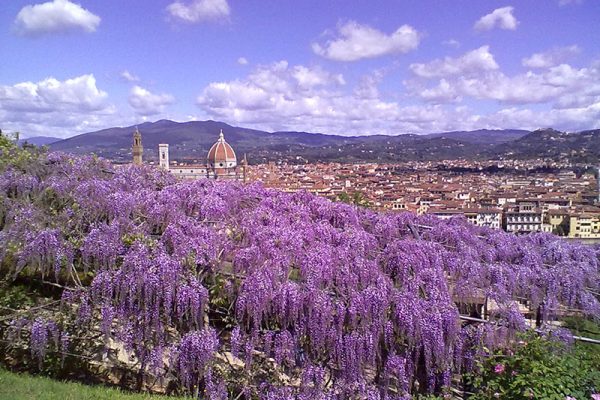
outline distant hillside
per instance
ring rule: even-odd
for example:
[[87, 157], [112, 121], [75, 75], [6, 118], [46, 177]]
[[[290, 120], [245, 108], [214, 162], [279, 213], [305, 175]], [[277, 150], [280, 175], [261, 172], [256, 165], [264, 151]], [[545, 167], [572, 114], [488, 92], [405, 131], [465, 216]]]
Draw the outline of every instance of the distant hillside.
[[[200, 160], [205, 157], [209, 149], [216, 140], [221, 129], [224, 131], [227, 141], [234, 146], [238, 155], [248, 152], [258, 155], [261, 151], [266, 150], [285, 153], [298, 147], [336, 145], [340, 145], [352, 139], [319, 134], [311, 134], [292, 132], [273, 133], [231, 126], [222, 122], [210, 121], [194, 121], [181, 123], [165, 120], [161, 120], [153, 123], [144, 123], [137, 126], [142, 134], [142, 140], [145, 151], [144, 157], [148, 159], [155, 159], [159, 143], [169, 143], [171, 158], [180, 159]], [[80, 135], [52, 144], [51, 149], [80, 153], [88, 153], [93, 152], [99, 155], [119, 161], [130, 160], [132, 136], [135, 126], [121, 128], [112, 128]]]
[[[597, 131], [568, 134], [555, 131], [493, 130], [461, 131], [420, 135], [411, 134], [394, 136], [377, 135], [351, 137], [301, 132], [268, 132], [238, 127], [215, 121], [196, 121], [180, 123], [166, 120], [161, 120], [153, 123], [149, 122], [138, 125], [144, 146], [144, 160], [156, 161], [158, 143], [169, 143], [172, 160], [203, 162], [210, 147], [217, 140], [220, 129], [224, 131], [226, 139], [235, 149], [239, 157], [246, 153], [251, 163], [281, 160], [292, 162], [317, 161], [357, 162], [361, 161], [392, 162], [415, 160], [434, 160], [464, 158], [470, 159], [505, 158], [537, 158], [541, 157], [558, 158], [572, 155], [583, 162], [591, 162], [600, 159], [600, 151]], [[51, 149], [77, 153], [94, 153], [118, 162], [130, 162], [132, 138], [135, 126], [120, 128], [112, 128], [80, 135], [50, 144]]]
[[425, 136], [434, 137], [446, 138], [464, 141], [469, 143], [490, 145], [510, 142], [518, 139], [530, 133], [530, 131], [524, 130], [493, 130], [481, 129], [483, 130], [467, 131], [458, 131], [430, 134]]
[[600, 159], [600, 130], [592, 130], [575, 133], [567, 133], [558, 131], [551, 129], [541, 129], [532, 132], [512, 142], [501, 144], [496, 149], [496, 154], [510, 158], [523, 159], [539, 158], [560, 159], [568, 159], [576, 163], [597, 163]]
[[33, 137], [19, 140], [19, 145], [26, 143], [32, 144], [38, 146], [48, 145], [55, 142], [63, 140], [61, 138], [46, 136], [35, 136], [37, 137]]

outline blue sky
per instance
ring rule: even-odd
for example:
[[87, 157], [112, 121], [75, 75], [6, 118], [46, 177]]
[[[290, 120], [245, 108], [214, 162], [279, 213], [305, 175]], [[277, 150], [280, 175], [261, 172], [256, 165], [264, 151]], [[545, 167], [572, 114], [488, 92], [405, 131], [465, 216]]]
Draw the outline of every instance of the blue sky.
[[0, 8], [0, 45], [3, 61], [0, 65], [0, 129], [21, 132], [23, 136], [51, 135], [64, 137], [108, 127], [129, 125], [166, 118], [178, 121], [215, 119], [234, 125], [269, 130], [299, 130], [350, 135], [420, 133], [487, 128], [555, 128], [569, 131], [600, 128], [600, 0], [440, 1], [404, 1], [170, 0], [72, 0], [10, 0]]

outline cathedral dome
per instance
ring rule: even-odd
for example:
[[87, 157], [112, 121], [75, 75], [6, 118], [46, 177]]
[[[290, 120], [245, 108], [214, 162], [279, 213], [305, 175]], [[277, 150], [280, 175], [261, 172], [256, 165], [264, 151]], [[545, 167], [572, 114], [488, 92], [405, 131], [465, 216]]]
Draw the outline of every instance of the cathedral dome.
[[215, 168], [235, 168], [237, 165], [237, 161], [235, 153], [231, 146], [225, 141], [223, 132], [221, 131], [219, 137], [217, 141], [210, 149], [208, 153], [208, 163], [210, 167]]

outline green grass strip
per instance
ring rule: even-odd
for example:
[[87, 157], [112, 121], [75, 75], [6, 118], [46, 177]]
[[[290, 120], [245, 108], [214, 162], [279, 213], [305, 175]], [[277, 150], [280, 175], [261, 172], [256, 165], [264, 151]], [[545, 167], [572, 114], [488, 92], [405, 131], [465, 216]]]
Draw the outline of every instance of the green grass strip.
[[0, 400], [112, 400], [173, 400], [177, 398], [172, 397], [144, 394], [129, 393], [121, 391], [117, 389], [100, 386], [88, 386], [72, 382], [63, 382], [43, 377], [12, 373], [0, 368]]

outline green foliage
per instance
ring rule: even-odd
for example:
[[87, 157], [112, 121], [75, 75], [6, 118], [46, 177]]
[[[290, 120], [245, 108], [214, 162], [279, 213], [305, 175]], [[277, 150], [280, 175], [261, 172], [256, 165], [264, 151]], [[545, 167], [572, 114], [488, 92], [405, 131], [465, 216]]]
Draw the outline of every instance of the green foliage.
[[[586, 337], [593, 339], [600, 340], [600, 325], [597, 323], [586, 318], [576, 317], [572, 317], [565, 319], [564, 324], [565, 327], [571, 330], [574, 335]], [[596, 371], [600, 371], [600, 345], [578, 341], [574, 344], [575, 352], [581, 357], [585, 358], [591, 362], [591, 367]], [[600, 393], [600, 384], [596, 384], [596, 390]]]
[[342, 192], [337, 195], [337, 200], [345, 203], [363, 207], [370, 207], [371, 203], [364, 196], [361, 192], [355, 192], [351, 195], [346, 192]]
[[490, 356], [478, 365], [478, 371], [466, 377], [468, 382], [472, 387], [475, 394], [472, 399], [488, 399], [492, 398], [513, 399], [531, 398], [564, 400], [568, 396], [578, 399], [590, 399], [592, 394], [600, 391], [600, 358], [577, 347], [569, 348], [563, 343], [540, 336], [535, 333], [528, 333], [520, 336], [513, 349], [506, 349]]
[[[575, 317], [569, 317], [564, 320], [564, 326], [573, 332], [575, 335], [587, 337], [600, 340], [600, 325], [590, 320], [585, 318]], [[588, 344], [582, 342], [578, 342], [583, 346], [592, 348], [600, 353], [600, 346], [596, 346]]]
[[0, 308], [2, 313], [9, 312], [14, 309], [21, 309], [35, 305], [34, 298], [31, 293], [32, 289], [28, 287], [17, 285], [8, 286], [3, 281], [0, 285]]
[[[24, 170], [30, 164], [32, 160], [36, 159], [44, 150], [40, 148], [28, 146], [25, 148], [20, 148], [17, 144], [17, 139], [13, 140], [0, 130], [0, 171], [5, 170], [9, 165], [17, 169]], [[18, 132], [13, 135], [18, 139]]]

